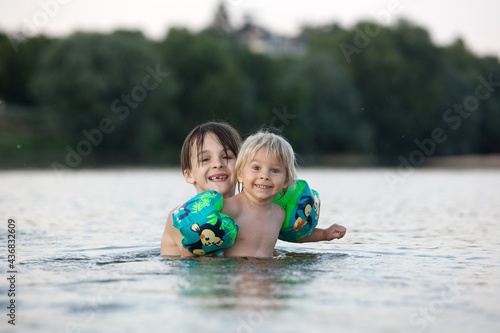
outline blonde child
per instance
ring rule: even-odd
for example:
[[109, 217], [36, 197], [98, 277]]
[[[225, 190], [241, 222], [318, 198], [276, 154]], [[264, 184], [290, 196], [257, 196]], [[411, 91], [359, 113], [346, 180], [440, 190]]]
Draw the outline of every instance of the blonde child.
[[[297, 178], [295, 156], [291, 145], [282, 137], [272, 133], [260, 132], [247, 138], [244, 142], [237, 160], [234, 172], [239, 182], [243, 187], [243, 191], [235, 196], [225, 199], [221, 212], [233, 218], [239, 229], [234, 245], [224, 251], [224, 256], [235, 257], [245, 256], [254, 257], [272, 257], [275, 252], [274, 248], [285, 217], [285, 212], [283, 208], [272, 201], [281, 191], [285, 192], [288, 187], [293, 186]], [[346, 231], [344, 227], [335, 224], [325, 230], [316, 228], [311, 235], [298, 241], [301, 242], [327, 240], [343, 237]]]

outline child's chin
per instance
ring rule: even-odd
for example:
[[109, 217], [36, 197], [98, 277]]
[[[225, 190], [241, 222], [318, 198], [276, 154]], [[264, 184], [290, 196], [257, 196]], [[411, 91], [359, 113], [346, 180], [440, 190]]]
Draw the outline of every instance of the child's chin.
[[212, 189], [220, 193], [224, 193], [228, 192], [231, 188], [230, 184], [227, 180], [226, 182], [221, 182], [213, 183], [212, 185]]

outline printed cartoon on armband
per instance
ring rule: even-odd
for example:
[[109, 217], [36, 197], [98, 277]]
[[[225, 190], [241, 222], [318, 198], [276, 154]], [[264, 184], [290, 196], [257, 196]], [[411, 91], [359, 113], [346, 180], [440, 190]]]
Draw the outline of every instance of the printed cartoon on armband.
[[320, 210], [320, 199], [318, 193], [310, 188], [306, 181], [302, 180], [298, 180], [293, 188], [288, 188], [285, 194], [281, 193], [274, 198], [273, 202], [281, 206], [285, 209], [286, 216], [279, 235], [279, 239], [290, 242], [296, 241], [310, 235], [318, 223]]
[[225, 249], [233, 245], [238, 231], [238, 227], [230, 217], [220, 212], [223, 202], [222, 194], [212, 191], [207, 191], [197, 195], [179, 207], [173, 214], [173, 225], [182, 233], [182, 244], [188, 251], [196, 255], [201, 256], [211, 254], [219, 254]]

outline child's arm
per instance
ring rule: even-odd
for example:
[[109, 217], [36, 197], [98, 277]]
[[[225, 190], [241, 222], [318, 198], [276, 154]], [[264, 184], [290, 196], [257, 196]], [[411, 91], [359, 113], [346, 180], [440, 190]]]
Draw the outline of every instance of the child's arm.
[[294, 242], [299, 243], [310, 242], [325, 241], [329, 241], [335, 239], [339, 239], [344, 236], [346, 232], [346, 228], [340, 225], [334, 224], [327, 229], [315, 228], [310, 235]]
[[178, 229], [173, 226], [173, 222], [172, 213], [178, 208], [174, 208], [168, 215], [168, 216], [161, 242], [161, 255], [179, 255], [179, 251], [182, 257], [195, 257], [195, 255], [191, 253], [186, 249], [182, 245], [182, 236]]

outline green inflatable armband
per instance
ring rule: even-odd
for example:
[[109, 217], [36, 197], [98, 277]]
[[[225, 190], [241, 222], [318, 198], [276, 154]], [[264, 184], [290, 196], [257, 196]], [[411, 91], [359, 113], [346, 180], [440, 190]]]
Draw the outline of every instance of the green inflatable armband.
[[310, 235], [318, 223], [320, 210], [320, 199], [318, 193], [310, 188], [306, 181], [302, 180], [298, 180], [295, 184], [287, 189], [286, 193], [280, 193], [274, 198], [273, 202], [284, 208], [286, 216], [279, 235], [279, 239], [290, 242], [296, 241]]

